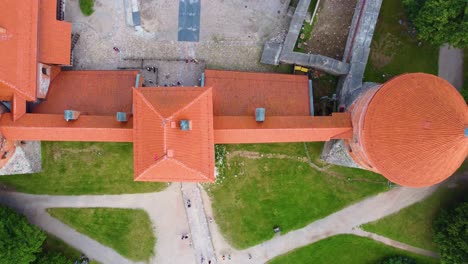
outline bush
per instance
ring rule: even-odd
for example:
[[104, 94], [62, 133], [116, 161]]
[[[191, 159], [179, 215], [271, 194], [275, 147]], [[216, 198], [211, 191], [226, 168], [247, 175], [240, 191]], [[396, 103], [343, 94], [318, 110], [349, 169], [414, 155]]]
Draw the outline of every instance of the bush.
[[41, 254], [38, 258], [34, 263], [35, 264], [69, 264], [72, 262], [60, 253], [51, 252], [53, 253], [49, 253]]
[[36, 254], [41, 252], [41, 246], [47, 236], [37, 227], [28, 223], [27, 219], [23, 216], [18, 214], [14, 211], [4, 206], [0, 206], [0, 264], [7, 264], [16, 263], [21, 264], [26, 263], [30, 263], [36, 260]]
[[416, 260], [413, 259], [408, 257], [402, 256], [393, 256], [388, 258], [387, 258], [379, 263], [380, 264], [416, 264]]
[[93, 7], [94, 5], [94, 0], [79, 0], [79, 5], [82, 12], [85, 16], [90, 16], [94, 11]]
[[439, 246], [439, 250], [441, 258], [441, 263], [445, 264], [454, 263], [452, 264], [463, 263], [467, 263], [468, 261], [468, 202], [464, 202], [453, 209], [443, 210], [441, 212], [434, 222], [434, 237], [435, 243]]

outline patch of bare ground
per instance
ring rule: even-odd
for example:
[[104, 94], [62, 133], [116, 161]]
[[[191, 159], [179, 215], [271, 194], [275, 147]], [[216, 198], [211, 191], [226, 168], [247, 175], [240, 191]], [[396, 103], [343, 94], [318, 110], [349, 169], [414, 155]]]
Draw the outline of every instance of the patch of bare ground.
[[54, 147], [53, 152], [53, 156], [54, 160], [58, 160], [63, 154], [67, 153], [71, 153], [75, 154], [78, 153], [99, 154], [97, 155], [101, 154], [102, 149], [97, 146], [93, 146], [95, 145], [85, 148], [78, 149], [72, 148], [60, 148], [57, 146]]
[[357, 0], [322, 0], [319, 7], [312, 32], [311, 37], [304, 46], [305, 53], [309, 53], [318, 54], [341, 60], [344, 52], [349, 31], [357, 2]]

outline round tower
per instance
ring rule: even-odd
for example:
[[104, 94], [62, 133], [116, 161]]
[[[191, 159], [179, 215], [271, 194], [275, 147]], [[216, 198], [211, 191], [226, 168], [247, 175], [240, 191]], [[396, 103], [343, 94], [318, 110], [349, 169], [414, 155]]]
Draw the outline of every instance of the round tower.
[[380, 173], [391, 181], [403, 186], [420, 187], [428, 186], [441, 182], [453, 174], [460, 166], [468, 154], [468, 108], [463, 98], [455, 88], [446, 81], [436, 76], [420, 73], [400, 75], [383, 84], [366, 91], [357, 99], [349, 109], [352, 117], [353, 129], [353, 138], [346, 142], [347, 150], [354, 161], [364, 168]]

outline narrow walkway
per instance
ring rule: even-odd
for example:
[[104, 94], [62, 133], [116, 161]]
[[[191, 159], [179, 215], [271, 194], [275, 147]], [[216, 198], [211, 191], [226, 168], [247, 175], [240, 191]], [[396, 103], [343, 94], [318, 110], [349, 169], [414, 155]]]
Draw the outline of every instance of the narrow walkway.
[[463, 59], [464, 53], [462, 49], [455, 48], [446, 44], [439, 48], [439, 53], [438, 76], [443, 78], [450, 82], [453, 86], [459, 90], [461, 90], [463, 83]]
[[388, 192], [379, 194], [347, 207], [329, 216], [314, 222], [301, 229], [293, 231], [281, 236], [278, 236], [261, 244], [234, 254], [234, 258], [246, 261], [240, 263], [248, 263], [246, 257], [250, 253], [253, 257], [250, 263], [265, 263], [275, 257], [286, 253], [297, 248], [305, 246], [334, 235], [351, 233], [354, 228], [366, 223], [374, 221], [396, 212], [427, 197], [435, 191], [438, 186], [418, 189], [406, 188], [395, 188]]
[[104, 264], [111, 263], [135, 263], [118, 254], [112, 249], [99, 243], [67, 226], [46, 213], [46, 208], [65, 207], [73, 207], [77, 208], [96, 207], [143, 209], [147, 212], [153, 224], [154, 233], [157, 239], [154, 250], [156, 254], [151, 258], [150, 263], [166, 264], [195, 263], [195, 257], [193, 249], [187, 240], [181, 240], [181, 235], [189, 232], [184, 204], [180, 190], [180, 184], [174, 183], [162, 192], [139, 194], [109, 195], [56, 196], [44, 195], [34, 195], [11, 192], [0, 192], [0, 203], [7, 205], [26, 215], [29, 220], [47, 232], [59, 237], [68, 244], [84, 253], [89, 257]]
[[351, 234], [363, 237], [367, 237], [380, 242], [384, 244], [411, 252], [421, 255], [424, 255], [429, 257], [438, 258], [439, 256], [437, 253], [416, 247], [390, 239], [386, 237], [378, 235], [377, 234], [365, 231], [359, 228], [355, 228], [350, 234]]
[[190, 229], [191, 239], [193, 243], [196, 259], [195, 263], [200, 264], [208, 263], [210, 260], [212, 264], [217, 263], [216, 260], [215, 252], [211, 238], [210, 231], [206, 217], [202, 198], [200, 189], [196, 183], [182, 183], [181, 189], [183, 198], [185, 202], [186, 212]]

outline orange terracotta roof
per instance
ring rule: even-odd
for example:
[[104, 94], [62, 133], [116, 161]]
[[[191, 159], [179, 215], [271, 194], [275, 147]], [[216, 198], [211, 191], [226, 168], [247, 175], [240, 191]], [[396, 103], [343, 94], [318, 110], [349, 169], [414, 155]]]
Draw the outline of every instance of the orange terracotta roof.
[[429, 186], [440, 182], [452, 175], [465, 159], [468, 153], [468, 138], [464, 135], [464, 131], [468, 126], [468, 108], [463, 98], [447, 81], [432, 75], [420, 73], [401, 75], [387, 82], [368, 100], [359, 100], [354, 108], [359, 109], [352, 114], [360, 117], [354, 125], [359, 133], [355, 133], [355, 139], [350, 144], [352, 149], [362, 147], [366, 156], [360, 156], [361, 160], [366, 160], [368, 165], [395, 183], [406, 186], [417, 187]]
[[67, 22], [56, 20], [57, 4], [57, 0], [40, 0], [39, 17], [39, 56], [38, 60], [43, 63], [53, 64], [70, 65], [71, 40], [72, 24]]
[[[208, 88], [171, 87], [173, 88], [134, 88], [133, 96], [134, 118], [134, 169], [136, 181], [183, 181], [210, 182], [214, 181], [214, 155], [212, 89]], [[179, 120], [190, 120], [193, 128], [189, 131], [182, 131], [179, 126]]]
[[61, 71], [58, 75], [52, 82], [50, 86], [46, 101], [43, 102], [33, 109], [34, 113], [63, 114], [63, 110], [77, 110], [92, 115], [114, 115], [118, 112], [131, 112], [132, 106], [132, 88], [135, 84], [136, 78], [138, 71]]
[[45, 114], [26, 114], [14, 123], [10, 114], [2, 114], [0, 121], [0, 131], [7, 140], [29, 140], [52, 141], [87, 141], [110, 142], [132, 142], [133, 138], [132, 127], [132, 123], [130, 119], [127, 123], [118, 122], [114, 116], [95, 116], [81, 115], [78, 120], [66, 122], [63, 115]]
[[37, 39], [39, 1], [35, 0], [2, 0], [0, 11], [0, 27], [6, 29], [6, 33], [0, 33], [0, 86], [2, 99], [6, 99], [9, 91], [11, 97], [13, 93], [17, 93], [23, 96], [27, 100], [35, 100], [36, 92], [37, 52]]
[[307, 76], [299, 75], [276, 74], [268, 73], [258, 73], [231, 71], [211, 70], [205, 70], [205, 85], [208, 87], [213, 87], [213, 103], [215, 116], [253, 116], [256, 108], [260, 107], [265, 108], [268, 116], [310, 116], [308, 80]]
[[268, 116], [263, 123], [256, 122], [254, 116], [220, 116], [214, 117], [214, 138], [215, 144], [263, 143], [294, 142], [323, 141], [327, 141], [331, 139], [346, 139], [350, 138], [352, 129], [351, 120], [349, 113], [334, 113], [331, 117], [327, 116], [323, 117], [317, 116], [288, 116], [284, 117], [272, 116]]
[[21, 117], [26, 113], [26, 100], [19, 95], [18, 94], [14, 94], [13, 97], [11, 110], [13, 119], [13, 121], [15, 121]]

